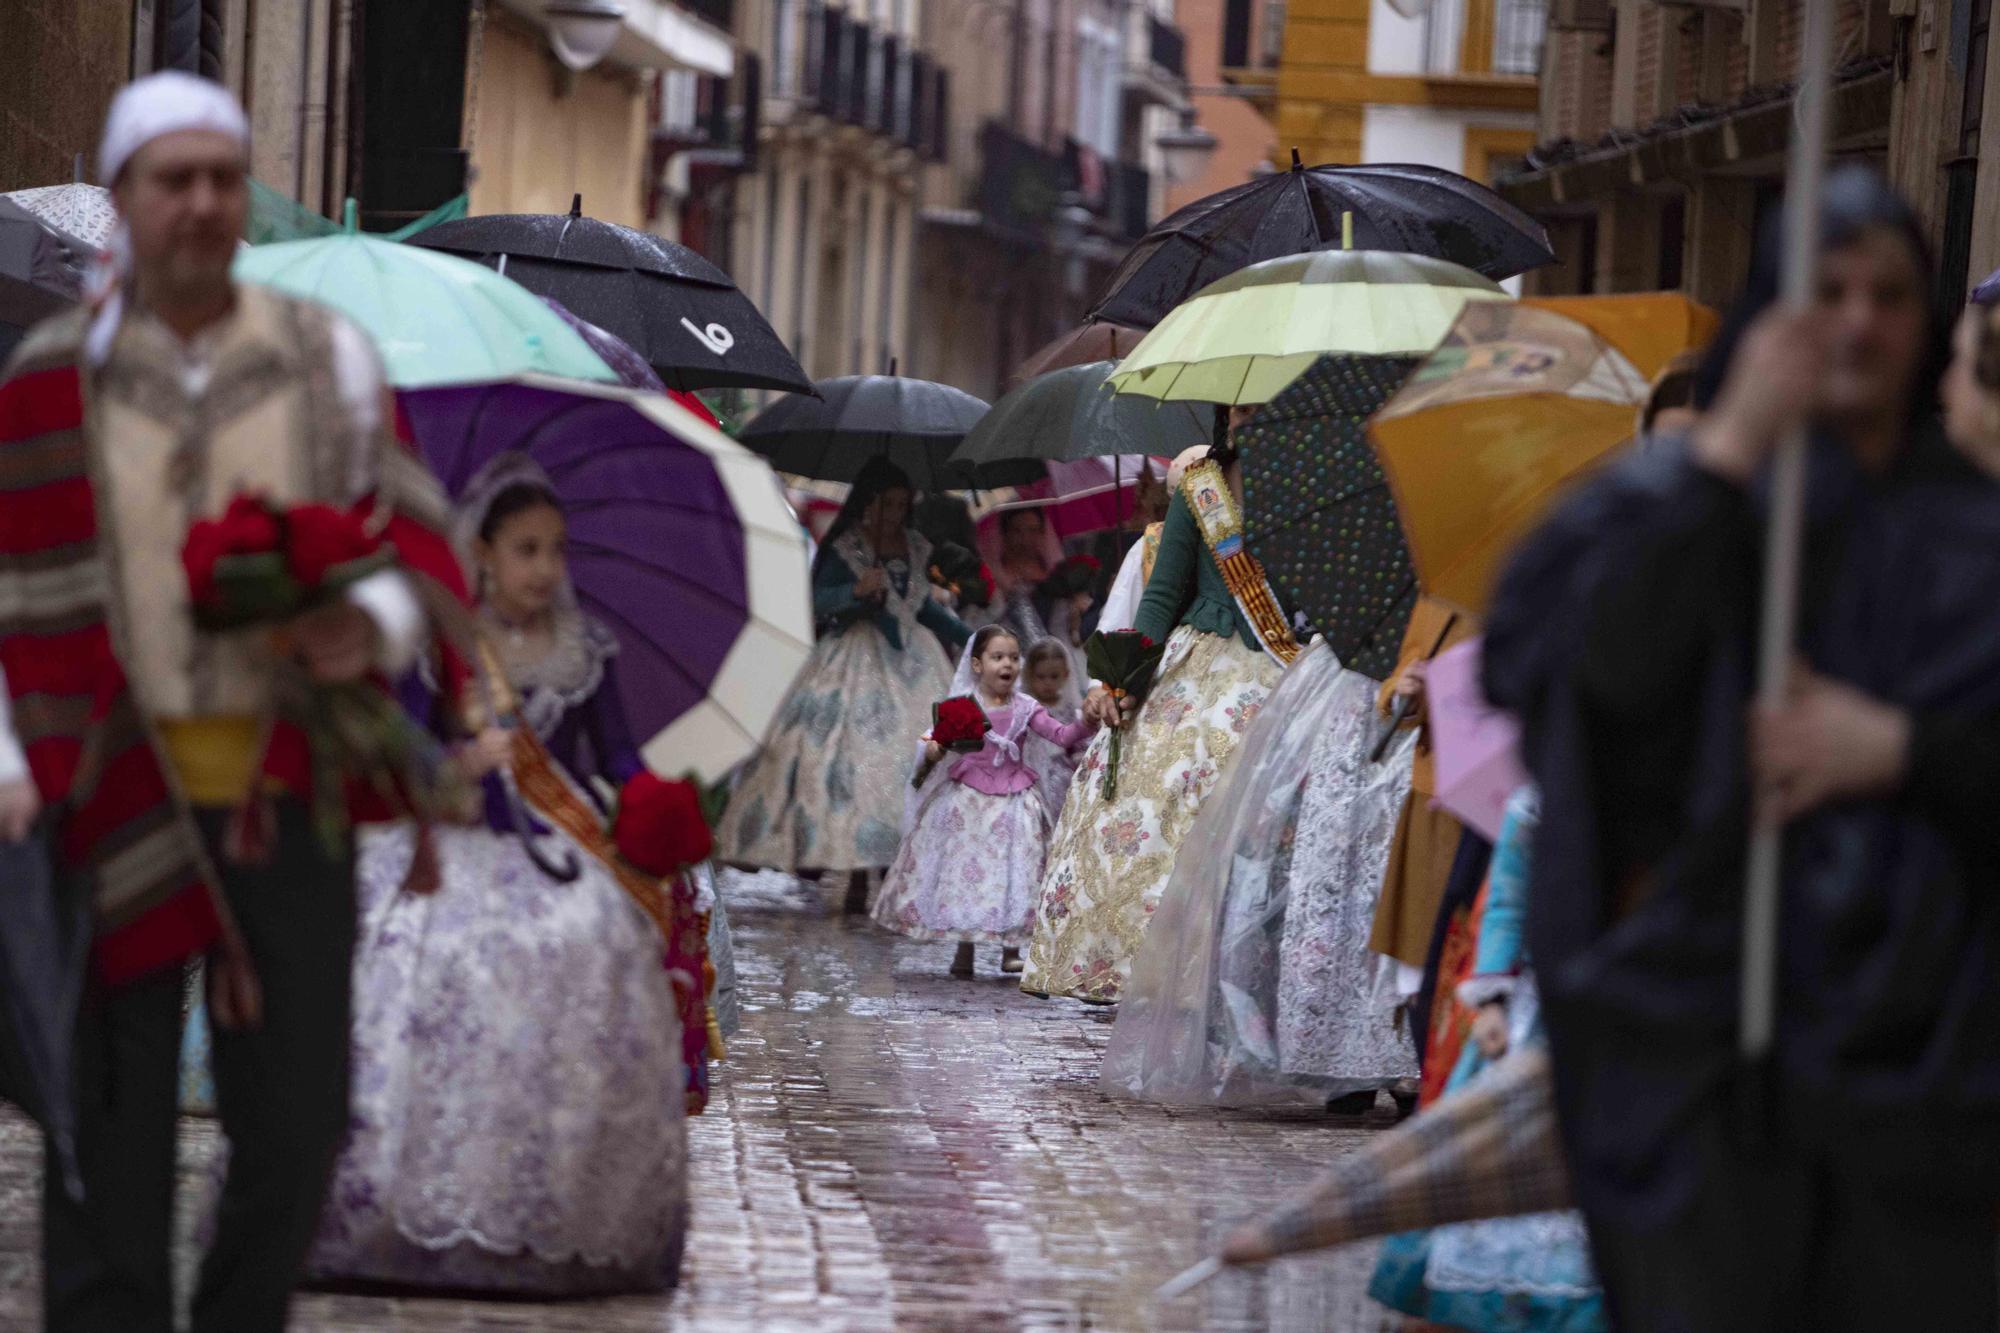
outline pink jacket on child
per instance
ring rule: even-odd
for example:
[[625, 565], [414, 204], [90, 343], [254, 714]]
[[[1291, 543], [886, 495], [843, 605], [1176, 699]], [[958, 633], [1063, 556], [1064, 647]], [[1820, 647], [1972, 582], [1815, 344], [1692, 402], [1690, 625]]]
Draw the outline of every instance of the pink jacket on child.
[[1023, 693], [1017, 693], [1009, 707], [986, 710], [991, 728], [980, 751], [956, 757], [948, 771], [949, 778], [988, 795], [1009, 795], [1029, 790], [1037, 785], [1037, 775], [1023, 757], [1021, 741], [1029, 730], [1066, 750], [1077, 748], [1095, 732], [1097, 723], [1085, 717], [1067, 725], [1057, 722], [1042, 704]]

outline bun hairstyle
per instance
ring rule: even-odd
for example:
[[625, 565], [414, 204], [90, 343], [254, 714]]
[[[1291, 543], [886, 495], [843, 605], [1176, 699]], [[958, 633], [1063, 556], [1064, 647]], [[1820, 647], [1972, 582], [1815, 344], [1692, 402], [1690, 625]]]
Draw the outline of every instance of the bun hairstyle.
[[563, 513], [561, 501], [552, 490], [539, 482], [523, 480], [508, 485], [497, 494], [487, 508], [481, 520], [478, 535], [481, 540], [490, 543], [508, 520], [522, 513], [545, 507]]
[[1024, 662], [1025, 669], [1031, 671], [1040, 664], [1050, 661], [1060, 661], [1068, 669], [1070, 665], [1069, 654], [1060, 642], [1053, 638], [1044, 638], [1037, 641], [1027, 652]]
[[999, 638], [1018, 639], [1012, 630], [1001, 624], [987, 624], [975, 632], [971, 644], [970, 657], [975, 660], [981, 658], [993, 641]]

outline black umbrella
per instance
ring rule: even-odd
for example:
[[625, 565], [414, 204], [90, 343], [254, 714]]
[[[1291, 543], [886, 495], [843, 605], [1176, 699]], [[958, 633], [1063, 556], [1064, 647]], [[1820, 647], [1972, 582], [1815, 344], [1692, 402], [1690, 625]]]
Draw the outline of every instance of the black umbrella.
[[0, 324], [24, 328], [80, 300], [90, 248], [8, 200], [0, 198]]
[[726, 273], [696, 252], [649, 233], [583, 216], [578, 194], [568, 215], [518, 214], [477, 216], [438, 224], [409, 237], [409, 243], [478, 260], [633, 346], [672, 388], [688, 391], [702, 388], [737, 387], [811, 393], [812, 382], [766, 320]]
[[816, 479], [851, 482], [872, 456], [885, 455], [907, 474], [918, 489], [926, 491], [1025, 484], [1045, 475], [1045, 466], [1037, 461], [1012, 461], [967, 468], [948, 461], [956, 446], [989, 410], [986, 402], [945, 384], [893, 375], [839, 377], [818, 382], [818, 398], [794, 396], [777, 400], [749, 422], [738, 440], [767, 459], [779, 471]]
[[1543, 226], [1488, 188], [1457, 173], [1425, 165], [1301, 166], [1295, 150], [1292, 169], [1202, 198], [1166, 217], [1133, 247], [1091, 312], [1092, 319], [1148, 328], [1209, 283], [1256, 262], [1329, 247], [1407, 252], [1448, 260], [1498, 281], [1554, 260]]
[[84, 985], [90, 939], [88, 912], [81, 895], [51, 872], [44, 833], [18, 843], [0, 839], [0, 1002], [0, 1096], [18, 1105], [42, 1126], [72, 1197], [81, 1197], [82, 1185], [75, 1154], [76, 1116], [72, 1085], [75, 1028]]
[[998, 400], [952, 455], [953, 464], [975, 467], [1004, 461], [1038, 459], [1056, 462], [1132, 454], [1174, 457], [1189, 447], [1211, 442], [1213, 417], [1207, 404], [1164, 402], [1139, 395], [1114, 393], [1105, 384], [1116, 363], [1100, 361], [1052, 371], [1019, 386]]
[[1245, 538], [1286, 605], [1304, 615], [1345, 666], [1381, 680], [1394, 670], [1417, 595], [1417, 582], [1393, 498], [1366, 433], [1366, 421], [1400, 386], [1419, 359], [1388, 356], [1336, 356], [1317, 361], [1237, 432], [1244, 490]]

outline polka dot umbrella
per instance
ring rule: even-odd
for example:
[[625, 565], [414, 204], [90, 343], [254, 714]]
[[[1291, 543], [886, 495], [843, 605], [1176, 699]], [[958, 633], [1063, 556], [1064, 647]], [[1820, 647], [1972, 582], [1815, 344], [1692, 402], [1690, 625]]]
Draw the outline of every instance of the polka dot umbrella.
[[1238, 433], [1244, 494], [1246, 539], [1286, 606], [1303, 617], [1347, 667], [1381, 680], [1393, 671], [1417, 595], [1417, 580], [1393, 496], [1366, 433], [1368, 418], [1395, 393], [1419, 361], [1415, 357], [1346, 355], [1323, 357], [1278, 394]]

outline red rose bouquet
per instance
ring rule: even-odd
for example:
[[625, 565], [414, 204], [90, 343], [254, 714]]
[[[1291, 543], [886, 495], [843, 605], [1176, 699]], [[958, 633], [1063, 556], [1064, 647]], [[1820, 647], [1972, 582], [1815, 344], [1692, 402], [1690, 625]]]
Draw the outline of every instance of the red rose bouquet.
[[[984, 708], [973, 696], [953, 696], [933, 705], [933, 725], [927, 738], [951, 753], [973, 754], [984, 747], [985, 737], [992, 727]], [[927, 761], [919, 769], [912, 782], [914, 787], [921, 787], [933, 767]]]
[[[1092, 635], [1085, 648], [1087, 666], [1092, 678], [1104, 684], [1114, 700], [1120, 702], [1129, 697], [1143, 703], [1164, 653], [1164, 646], [1136, 630], [1100, 631]], [[1106, 801], [1114, 799], [1121, 751], [1123, 725], [1113, 729], [1109, 738], [1102, 794]]]
[[1037, 590], [1041, 594], [1052, 598], [1065, 599], [1089, 592], [1096, 586], [1102, 567], [1101, 562], [1088, 554], [1079, 554], [1066, 558], [1042, 581]]
[[619, 852], [635, 868], [662, 880], [708, 859], [712, 851], [712, 837], [701, 791], [691, 781], [663, 779], [643, 770], [628, 781], [621, 792], [611, 834]]
[[[394, 565], [394, 550], [370, 524], [366, 509], [344, 510], [320, 503], [280, 507], [261, 497], [238, 495], [219, 518], [195, 522], [184, 541], [182, 556], [196, 627], [211, 634], [266, 629], [281, 662], [290, 663], [288, 625], [298, 616], [335, 603], [360, 581]], [[350, 797], [370, 793], [391, 810], [424, 820], [460, 809], [464, 793], [435, 738], [417, 724], [378, 681], [319, 683], [286, 665], [275, 683], [262, 772], [275, 771], [280, 751], [294, 755], [300, 732], [305, 740], [304, 772], [316, 830], [336, 854], [352, 825]], [[271, 821], [261, 780], [253, 788], [231, 829], [230, 848], [240, 859], [257, 860], [267, 848]]]
[[217, 633], [279, 623], [333, 600], [357, 582], [391, 565], [393, 556], [384, 540], [370, 532], [364, 514], [315, 503], [280, 509], [259, 497], [237, 496], [219, 519], [197, 521], [188, 532], [182, 555], [198, 627]]

